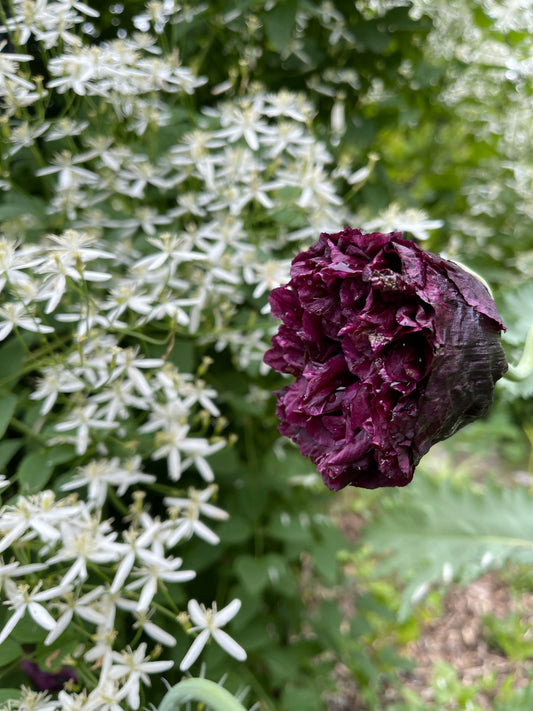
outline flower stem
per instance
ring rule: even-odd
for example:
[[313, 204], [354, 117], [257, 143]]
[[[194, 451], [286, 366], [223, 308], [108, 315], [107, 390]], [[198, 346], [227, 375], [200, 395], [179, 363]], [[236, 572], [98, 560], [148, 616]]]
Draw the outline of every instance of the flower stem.
[[504, 377], [509, 380], [517, 382], [524, 380], [533, 373], [533, 323], [529, 329], [525, 342], [523, 353], [517, 365], [510, 365], [508, 370]]
[[47, 439], [43, 436], [35, 431], [30, 427], [20, 420], [12, 416], [9, 423], [11, 427], [20, 433], [44, 446], [48, 445], [47, 444]]
[[159, 706], [158, 711], [178, 711], [179, 705], [191, 701], [196, 701], [206, 704], [215, 711], [246, 711], [244, 707], [226, 690], [214, 682], [201, 678], [190, 678], [182, 681], [171, 688], [163, 698]]

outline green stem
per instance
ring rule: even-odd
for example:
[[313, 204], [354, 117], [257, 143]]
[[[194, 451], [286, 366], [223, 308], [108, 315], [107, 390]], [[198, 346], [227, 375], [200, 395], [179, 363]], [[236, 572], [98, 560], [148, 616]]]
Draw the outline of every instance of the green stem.
[[174, 601], [171, 596], [166, 586], [163, 581], [160, 581], [159, 590], [163, 595], [169, 605], [170, 609], [175, 611], [174, 614], [174, 620], [179, 613], [179, 609]]
[[510, 365], [508, 370], [504, 377], [509, 380], [516, 382], [522, 381], [533, 373], [533, 323], [529, 329], [526, 339], [523, 352], [519, 362], [517, 365]]
[[129, 511], [128, 507], [116, 493], [114, 489], [110, 486], [108, 486], [107, 491], [107, 496], [108, 498], [118, 510], [122, 515], [127, 515]]
[[196, 701], [206, 704], [215, 711], [246, 711], [246, 709], [226, 690], [217, 684], [209, 680], [201, 678], [191, 678], [182, 681], [170, 689], [164, 697], [159, 706], [158, 711], [177, 711], [180, 704], [192, 701]]
[[179, 487], [176, 485], [172, 486], [156, 483], [151, 483], [146, 486], [149, 490], [163, 495], [174, 496], [172, 497], [184, 495], [187, 491], [183, 487]]
[[14, 429], [27, 437], [36, 441], [43, 446], [47, 446], [47, 441], [45, 437], [36, 432], [30, 427], [20, 420], [14, 417], [12, 417], [9, 424]]

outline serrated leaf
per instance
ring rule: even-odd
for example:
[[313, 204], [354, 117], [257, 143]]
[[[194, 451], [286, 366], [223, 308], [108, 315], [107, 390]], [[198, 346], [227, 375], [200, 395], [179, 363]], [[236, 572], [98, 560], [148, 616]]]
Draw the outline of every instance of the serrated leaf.
[[0, 398], [0, 437], [3, 437], [16, 408], [18, 398], [14, 395], [8, 395]]
[[437, 582], [446, 583], [453, 579], [463, 582], [471, 581], [489, 567], [494, 568], [500, 567], [508, 560], [533, 564], [533, 519], [531, 512], [533, 497], [526, 489], [503, 489], [490, 486], [481, 494], [468, 490], [456, 490], [447, 482], [436, 483], [420, 475], [398, 503], [385, 509], [366, 526], [362, 538], [376, 553], [387, 554], [380, 563], [378, 571], [399, 574], [407, 583], [402, 602], [401, 614], [402, 618], [426, 587]]

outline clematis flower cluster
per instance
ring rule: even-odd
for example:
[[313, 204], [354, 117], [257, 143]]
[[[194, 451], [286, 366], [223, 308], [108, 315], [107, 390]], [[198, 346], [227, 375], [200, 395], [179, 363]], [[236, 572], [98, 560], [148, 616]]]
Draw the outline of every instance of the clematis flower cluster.
[[[5, 110], [7, 145], [2, 144], [2, 189], [19, 205], [3, 223], [0, 238], [0, 346], [15, 353], [7, 381], [12, 395], [2, 401], [7, 411], [3, 461], [11, 478], [2, 477], [3, 503], [0, 508], [1, 643], [17, 638], [24, 624], [38, 627], [20, 655], [20, 669], [42, 690], [58, 691], [69, 680], [76, 682], [51, 700], [23, 687], [19, 704], [33, 707], [45, 700], [47, 709], [140, 709], [154, 677], [192, 666], [211, 637], [230, 655], [242, 661], [247, 653], [222, 629], [240, 609], [239, 599], [218, 610], [187, 599], [184, 587], [198, 575], [185, 561], [190, 545], [218, 546], [227, 511], [214, 503], [220, 494], [212, 458], [227, 445], [230, 436], [217, 389], [208, 383], [211, 359], [196, 355], [209, 345], [234, 352], [236, 367], [260, 367], [268, 321], [248, 335], [234, 317], [247, 298], [260, 313], [268, 290], [285, 279], [288, 265], [276, 240], [257, 240], [248, 229], [258, 214], [274, 216], [282, 203], [273, 198], [289, 188], [301, 195], [300, 221], [313, 198], [312, 220], [321, 226], [339, 201], [325, 167], [331, 158], [325, 149], [305, 156], [312, 139], [308, 123], [314, 107], [299, 95], [256, 93], [212, 106], [165, 150], [150, 156], [139, 147], [138, 137], [148, 138], [170, 122], [173, 98], [192, 94], [207, 81], [162, 52], [148, 32], [90, 48], [75, 33], [78, 26], [98, 13], [82, 3], [44, 1], [35, 6], [31, 23], [26, 5], [16, 1], [1, 31], [10, 33], [15, 51], [0, 53], [0, 99]], [[105, 120], [46, 117], [47, 101], [60, 94], [79, 107], [88, 96]], [[40, 42], [50, 78], [45, 85], [29, 69], [32, 58], [16, 40]], [[24, 178], [16, 171], [20, 156], [31, 159], [35, 179], [48, 199], [25, 196]], [[306, 187], [296, 187], [284, 177], [298, 164]], [[61, 663], [56, 669], [42, 668], [49, 658]], [[40, 108], [30, 115], [21, 110], [28, 105]]]
[[[44, 692], [67, 686], [51, 698], [23, 686], [13, 708], [116, 710], [150, 705], [149, 689], [176, 670], [192, 668], [211, 639], [237, 660], [243, 661], [247, 652], [223, 630], [239, 612], [241, 601], [198, 601], [187, 593], [199, 573], [187, 557], [193, 546], [218, 546], [229, 516], [217, 474], [216, 458], [235, 438], [224, 415], [230, 398], [212, 384], [210, 367], [221, 353], [234, 369], [260, 375], [268, 370], [261, 361], [271, 330], [266, 293], [289, 279], [288, 248], [349, 217], [340, 196], [332, 153], [313, 131], [314, 104], [306, 96], [285, 90], [274, 92], [252, 82], [246, 91], [229, 81], [213, 87], [160, 41], [166, 25], [187, 25], [209, 8], [206, 3], [190, 9], [175, 3], [152, 3], [132, 22], [137, 31], [103, 43], [86, 40], [98, 12], [87, 3], [70, 0], [11, 1], [9, 16], [0, 10], [0, 44], [1, 161], [0, 310], [2, 465], [0, 519], [0, 642], [14, 642], [20, 670]], [[369, 173], [349, 160], [343, 168], [360, 185]], [[266, 395], [257, 384], [246, 396], [250, 405]], [[32, 626], [24, 650], [15, 640]]]
[[495, 383], [508, 368], [500, 341], [502, 323], [489, 292], [476, 276], [402, 238], [400, 233], [366, 233], [347, 227], [340, 233], [321, 235], [317, 243], [293, 259], [290, 281], [270, 293], [271, 312], [283, 322], [273, 340], [273, 346], [265, 355], [265, 362], [278, 371], [295, 375], [295, 380], [278, 392], [278, 413], [281, 433], [296, 441], [302, 454], [311, 458], [329, 488], [335, 490], [351, 485], [369, 488], [406, 485], [411, 481], [416, 465], [433, 444], [452, 435], [459, 428], [486, 413], [492, 401]]

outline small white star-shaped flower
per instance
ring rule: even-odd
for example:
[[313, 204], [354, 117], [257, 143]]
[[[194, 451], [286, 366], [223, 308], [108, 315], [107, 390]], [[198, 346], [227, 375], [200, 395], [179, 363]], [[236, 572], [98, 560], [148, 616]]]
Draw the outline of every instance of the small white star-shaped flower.
[[219, 645], [229, 654], [240, 661], [244, 661], [247, 656], [245, 650], [225, 632], [221, 628], [231, 620], [238, 612], [241, 606], [241, 600], [235, 599], [225, 607], [218, 612], [215, 602], [212, 608], [207, 608], [193, 599], [188, 602], [188, 611], [191, 619], [195, 625], [189, 631], [193, 632], [201, 630], [180, 664], [180, 671], [186, 671], [195, 662], [211, 635]]

